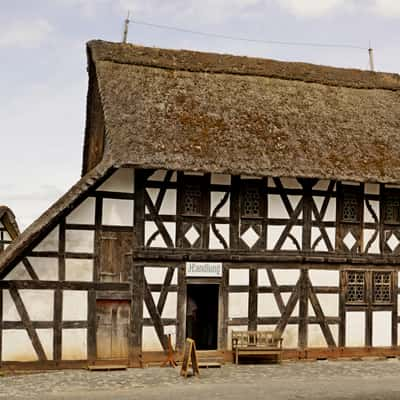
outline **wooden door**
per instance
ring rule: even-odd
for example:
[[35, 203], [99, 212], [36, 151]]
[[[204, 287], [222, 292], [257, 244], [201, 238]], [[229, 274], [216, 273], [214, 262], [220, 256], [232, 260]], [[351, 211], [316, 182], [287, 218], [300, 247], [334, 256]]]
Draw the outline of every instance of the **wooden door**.
[[101, 281], [116, 282], [126, 282], [129, 278], [129, 264], [126, 255], [132, 252], [133, 240], [133, 232], [118, 232], [102, 231], [100, 238], [99, 254], [100, 278]]
[[130, 314], [130, 302], [126, 300], [97, 300], [97, 359], [128, 359], [128, 341]]

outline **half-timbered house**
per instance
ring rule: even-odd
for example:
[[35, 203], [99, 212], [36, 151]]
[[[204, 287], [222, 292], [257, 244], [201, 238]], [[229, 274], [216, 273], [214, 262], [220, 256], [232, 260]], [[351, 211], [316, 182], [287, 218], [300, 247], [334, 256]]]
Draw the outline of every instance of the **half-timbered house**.
[[211, 350], [229, 358], [231, 330], [269, 329], [284, 337], [285, 358], [308, 358], [375, 355], [400, 355], [400, 313], [398, 305], [400, 254], [400, 79], [398, 75], [215, 54], [160, 49], [95, 41], [88, 43], [89, 89], [87, 99], [87, 116], [81, 180], [36, 221], [0, 257], [0, 350], [2, 366], [22, 362], [44, 366], [80, 365], [105, 360], [140, 365], [150, 360], [162, 360], [167, 346], [166, 334], [170, 334], [179, 352], [189, 329], [202, 350]]
[[0, 206], [0, 253], [6, 249], [10, 245], [13, 240], [15, 240], [20, 233], [18, 225], [14, 214], [10, 208], [6, 206]]

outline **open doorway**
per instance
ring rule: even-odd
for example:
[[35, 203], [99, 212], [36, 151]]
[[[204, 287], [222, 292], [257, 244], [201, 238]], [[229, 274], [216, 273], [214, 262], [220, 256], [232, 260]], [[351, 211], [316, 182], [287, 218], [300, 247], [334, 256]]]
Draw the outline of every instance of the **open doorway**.
[[195, 341], [197, 349], [202, 350], [213, 350], [217, 349], [218, 319], [218, 298], [219, 286], [216, 284], [187, 284], [187, 303], [186, 336], [191, 338]]

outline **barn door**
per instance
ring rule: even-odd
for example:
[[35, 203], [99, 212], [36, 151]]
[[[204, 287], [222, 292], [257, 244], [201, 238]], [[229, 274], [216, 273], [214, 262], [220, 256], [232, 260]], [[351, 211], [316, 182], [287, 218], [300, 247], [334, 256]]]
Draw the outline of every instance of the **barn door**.
[[128, 258], [125, 256], [132, 251], [133, 239], [133, 232], [114, 232], [102, 231], [100, 238], [99, 256], [100, 276], [100, 281], [117, 282], [129, 281], [129, 267]]
[[130, 302], [125, 300], [97, 300], [97, 359], [128, 359], [128, 339], [130, 315]]

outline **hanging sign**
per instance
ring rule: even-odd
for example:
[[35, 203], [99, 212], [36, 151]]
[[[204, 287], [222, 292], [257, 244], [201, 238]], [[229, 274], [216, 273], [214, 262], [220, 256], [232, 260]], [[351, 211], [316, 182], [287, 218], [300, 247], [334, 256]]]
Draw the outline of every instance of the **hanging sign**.
[[216, 262], [186, 262], [186, 277], [222, 277], [222, 263]]

